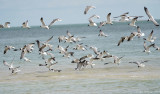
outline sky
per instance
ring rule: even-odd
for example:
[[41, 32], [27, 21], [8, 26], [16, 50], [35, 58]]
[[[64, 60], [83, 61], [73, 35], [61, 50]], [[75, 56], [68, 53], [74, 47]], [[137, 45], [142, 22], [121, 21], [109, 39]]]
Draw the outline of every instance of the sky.
[[[57, 22], [55, 23], [56, 25], [65, 24], [75, 24], [88, 23], [88, 18], [94, 14], [99, 15], [101, 19], [94, 19], [95, 22], [98, 22], [105, 21], [108, 13], [111, 13], [111, 18], [118, 16], [126, 12], [129, 12], [129, 16], [144, 16], [143, 20], [144, 19], [148, 19], [148, 18], [144, 11], [144, 6], [146, 6], [152, 15], [155, 19], [160, 19], [160, 14], [159, 10], [158, 12], [156, 11], [160, 9], [160, 0], [0, 0], [0, 24], [4, 24], [6, 22], [11, 22], [10, 26], [21, 26], [24, 21], [28, 20], [29, 22], [29, 26], [40, 26], [41, 24], [40, 19], [42, 16], [46, 25], [49, 25], [52, 20], [56, 18], [59, 18], [63, 20], [61, 22]], [[96, 9], [89, 10], [87, 15], [83, 15], [85, 7], [89, 5], [91, 5], [96, 7]]]

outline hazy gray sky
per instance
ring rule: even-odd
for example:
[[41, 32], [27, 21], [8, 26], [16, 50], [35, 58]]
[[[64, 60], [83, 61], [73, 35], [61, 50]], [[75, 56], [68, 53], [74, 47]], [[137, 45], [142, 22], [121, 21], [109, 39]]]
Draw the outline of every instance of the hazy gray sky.
[[[29, 20], [29, 24], [30, 26], [34, 26], [41, 25], [40, 21], [40, 17], [43, 17], [46, 24], [48, 25], [53, 19], [57, 18], [61, 18], [63, 21], [55, 23], [58, 24], [73, 24], [84, 23], [88, 23], [88, 18], [94, 14], [100, 15], [100, 19], [95, 20], [95, 22], [99, 22], [105, 20], [106, 20], [106, 15], [110, 12], [112, 13], [110, 17], [114, 17], [126, 12], [129, 12], [130, 17], [131, 16], [145, 16], [144, 19], [148, 19], [144, 11], [144, 6], [146, 6], [149, 10], [153, 17], [157, 19], [160, 19], [160, 14], [159, 10], [158, 12], [156, 11], [160, 9], [160, 0], [0, 0], [0, 24], [4, 24], [7, 21], [11, 22], [11, 26], [21, 26], [21, 25], [24, 21]], [[83, 15], [84, 10], [87, 5], [92, 5], [96, 7], [96, 9], [92, 10], [89, 11], [87, 15]]]

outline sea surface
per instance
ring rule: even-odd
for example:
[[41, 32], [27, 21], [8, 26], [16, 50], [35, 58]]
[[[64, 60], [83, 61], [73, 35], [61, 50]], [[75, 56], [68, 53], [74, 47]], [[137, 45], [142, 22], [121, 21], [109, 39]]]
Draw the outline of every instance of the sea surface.
[[[112, 25], [106, 25], [101, 28], [93, 27], [88, 27], [87, 24], [79, 24], [57, 25], [53, 25], [49, 30], [41, 28], [38, 26], [31, 26], [31, 29], [24, 29], [20, 27], [12, 27], [8, 29], [0, 29], [0, 94], [64, 94], [122, 94], [160, 94], [160, 51], [155, 50], [155, 48], [151, 47], [151, 53], [149, 54], [143, 52], [144, 50], [143, 44], [144, 42], [143, 38], [147, 38], [151, 31], [154, 30], [153, 36], [156, 36], [155, 44], [160, 47], [160, 26], [156, 27], [152, 22], [143, 21], [139, 21], [135, 24], [140, 27], [145, 36], [140, 38], [136, 37], [131, 41], [125, 41], [119, 46], [117, 46], [118, 42], [122, 36], [129, 36], [131, 32], [135, 32], [137, 31], [136, 27], [132, 27], [127, 24], [130, 22], [116, 22]], [[40, 57], [38, 50], [37, 44], [35, 44], [33, 52], [25, 55], [27, 58], [31, 59], [31, 62], [26, 62], [22, 59], [20, 60], [21, 51], [17, 51], [9, 50], [4, 56], [3, 52], [6, 45], [11, 45], [16, 48], [20, 48], [29, 43], [33, 43], [37, 40], [43, 42], [50, 38], [52, 36], [54, 37], [49, 43], [53, 45], [53, 51], [51, 51], [55, 56], [56, 60], [58, 63], [51, 68], [55, 69], [59, 69], [63, 71], [59, 72], [55, 72], [49, 71], [45, 66], [39, 66], [39, 64], [44, 64], [45, 61]], [[111, 54], [120, 57], [124, 56], [121, 61], [120, 65], [112, 63], [105, 65], [103, 63], [113, 62], [113, 58], [109, 58], [102, 61], [100, 60], [92, 62], [95, 64], [94, 68], [90, 68], [90, 66], [86, 66], [88, 67], [77, 72], [75, 69], [77, 65], [75, 63], [71, 63], [72, 59], [79, 58], [88, 54], [92, 54], [96, 56], [93, 51], [88, 47], [95, 46], [101, 51], [106, 50]], [[67, 30], [73, 35], [79, 37], [87, 37], [85, 38], [81, 38], [81, 41], [76, 43], [70, 43], [58, 42], [58, 37], [62, 35], [67, 36], [66, 32]], [[65, 47], [69, 45], [68, 51], [74, 51], [74, 57], [67, 58], [62, 56], [57, 49], [58, 45]], [[16, 74], [11, 74], [7, 67], [3, 65], [3, 60], [9, 63], [13, 61], [15, 66], [20, 66], [20, 72]], [[128, 63], [134, 61], [140, 61], [142, 60], [149, 60], [149, 62], [146, 62], [144, 68], [138, 68], [136, 64]], [[88, 46], [86, 51], [76, 50], [72, 48], [81, 43]], [[98, 36], [100, 28], [109, 37], [100, 37]], [[151, 45], [148, 41], [146, 45]], [[160, 20], [157, 20], [159, 24]]]

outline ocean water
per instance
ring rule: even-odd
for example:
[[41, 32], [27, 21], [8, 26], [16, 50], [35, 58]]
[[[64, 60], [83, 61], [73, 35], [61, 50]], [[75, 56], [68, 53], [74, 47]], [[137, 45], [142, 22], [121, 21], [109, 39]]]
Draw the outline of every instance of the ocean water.
[[[144, 53], [143, 42], [144, 42], [143, 38], [147, 38], [151, 31], [154, 30], [153, 36], [157, 37], [155, 44], [160, 47], [160, 27], [156, 27], [152, 22], [143, 21], [139, 21], [135, 24], [140, 27], [145, 36], [140, 38], [135, 37], [131, 42], [124, 41], [118, 48], [117, 44], [121, 37], [130, 35], [130, 33], [138, 30], [134, 27], [128, 26], [128, 22], [116, 22], [112, 25], [106, 25], [102, 28], [92, 27], [88, 27], [87, 24], [63, 25], [56, 25], [52, 26], [50, 30], [43, 29], [38, 26], [31, 26], [31, 29], [24, 29], [20, 27], [13, 27], [9, 29], [0, 29], [0, 94], [11, 94], [9, 93], [18, 94], [76, 94], [74, 93], [83, 94], [108, 94], [112, 93], [121, 94], [159, 94], [160, 92], [159, 87], [160, 89], [160, 51], [156, 51], [155, 48], [151, 48], [151, 53], [149, 54]], [[35, 45], [33, 52], [26, 55], [27, 58], [31, 59], [32, 62], [26, 62], [20, 59], [21, 51], [16, 51], [9, 50], [4, 56], [3, 52], [6, 45], [11, 45], [17, 48], [20, 48], [29, 43], [35, 42], [36, 40], [45, 41], [52, 36], [54, 37], [49, 43], [53, 45], [53, 50], [52, 52], [55, 56], [58, 63], [51, 68], [63, 70], [60, 73], [48, 71], [47, 67], [41, 67], [37, 65], [42, 64], [45, 62], [39, 55], [37, 45]], [[73, 70], [76, 68], [76, 64], [70, 62], [75, 58], [79, 58], [88, 54], [94, 54], [92, 50], [88, 48], [91, 46], [95, 46], [101, 51], [106, 50], [111, 54], [119, 57], [124, 56], [121, 61], [120, 65], [112, 64], [103, 65], [104, 63], [113, 62], [113, 58], [106, 59], [103, 61], [94, 61], [95, 66], [92, 68], [88, 67], [80, 71]], [[84, 37], [81, 41], [76, 43], [70, 43], [58, 42], [58, 37], [62, 35], [66, 36], [67, 29], [73, 36]], [[11, 74], [7, 67], [3, 65], [3, 60], [4, 60], [10, 63], [13, 59], [14, 57], [14, 66], [20, 66], [21, 73], [15, 74]], [[65, 47], [69, 45], [69, 51], [74, 51], [74, 57], [67, 58], [62, 56], [57, 49], [56, 49], [58, 45]], [[128, 62], [135, 61], [140, 61], [143, 60], [149, 60], [149, 62], [145, 63], [145, 68], [137, 68], [137, 64], [131, 64]], [[86, 51], [73, 50], [73, 47], [81, 43], [89, 46]], [[105, 34], [110, 35], [107, 37], [98, 37], [99, 31], [101, 29]], [[160, 20], [157, 20], [159, 24]], [[151, 44], [147, 42], [147, 45]]]

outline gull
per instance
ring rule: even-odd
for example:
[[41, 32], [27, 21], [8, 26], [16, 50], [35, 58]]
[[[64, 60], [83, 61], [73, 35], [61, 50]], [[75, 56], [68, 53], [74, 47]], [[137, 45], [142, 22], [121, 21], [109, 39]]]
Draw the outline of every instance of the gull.
[[34, 48], [33, 47], [35, 43], [30, 43], [26, 45], [24, 45], [24, 47], [22, 49], [20, 59], [23, 59], [24, 58], [26, 53], [31, 53], [32, 52]]
[[66, 43], [72, 43], [77, 41], [74, 40], [74, 36], [69, 37], [67, 39], [67, 36], [64, 43], [68, 42]]
[[144, 7], [145, 12], [149, 18], [148, 21], [152, 21], [153, 22], [155, 26], [159, 26], [159, 22], [158, 24], [156, 21], [153, 17], [149, 12], [147, 8], [148, 7]]
[[81, 61], [80, 60], [77, 64], [77, 68], [76, 66], [75, 70], [81, 70], [84, 65], [85, 67], [85, 63], [87, 63], [87, 61], [85, 60]]
[[134, 37], [139, 35], [139, 33], [137, 32], [132, 32], [128, 38], [127, 41], [133, 40]]
[[48, 62], [45, 61], [45, 64], [39, 64], [39, 66], [46, 66], [49, 70], [50, 71], [54, 71], [51, 69], [51, 65], [52, 66], [58, 63], [59, 62], [54, 63]]
[[57, 48], [60, 52], [58, 53], [65, 54], [63, 53], [67, 52], [69, 45], [65, 48], [63, 48], [63, 47], [58, 45]]
[[5, 24], [4, 25], [0, 24], [0, 28], [10, 28], [9, 24], [11, 23], [9, 22], [5, 22]]
[[47, 29], [49, 29], [49, 26], [45, 25], [44, 20], [43, 22], [43, 17], [41, 17], [40, 20], [42, 24], [40, 27]]
[[98, 36], [102, 36], [107, 37], [109, 35], [103, 34], [105, 33], [101, 30], [100, 29], [99, 34]]
[[50, 29], [48, 28], [54, 24], [54, 23], [58, 21], [63, 21], [61, 19], [57, 18], [52, 20], [52, 22], [48, 25], [45, 24], [43, 20], [43, 17], [41, 17], [40, 20], [42, 24], [40, 27], [47, 29]]
[[69, 57], [74, 55], [74, 52], [64, 52], [63, 58], [64, 57], [70, 58]]
[[128, 24], [128, 25], [137, 27], [135, 24], [136, 20], [137, 22], [138, 17], [136, 17], [132, 19], [131, 23]]
[[137, 26], [138, 38], [143, 37], [141, 36], [145, 36], [145, 34], [141, 32], [141, 30], [139, 26]]
[[22, 27], [25, 28], [30, 29], [29, 25], [28, 24], [28, 19], [27, 21], [22, 23]]
[[11, 23], [9, 22], [5, 22], [4, 28], [10, 28], [9, 24]]
[[153, 29], [147, 39], [145, 38], [143, 38], [143, 39], [148, 41], [152, 43], [153, 42], [155, 42], [153, 41], [157, 38], [155, 37], [153, 37]]
[[114, 63], [119, 65], [121, 60], [124, 56], [121, 57], [113, 56], [114, 60]]
[[13, 63], [13, 59], [12, 62], [10, 64], [8, 63], [4, 60], [3, 59], [3, 63], [6, 67], [7, 65], [10, 71], [13, 67], [14, 69]]
[[13, 71], [12, 72], [12, 74], [20, 72], [21, 71], [17, 68], [20, 68], [20, 66], [16, 67], [13, 66], [13, 62], [14, 58], [11, 63], [12, 64], [9, 64], [5, 61], [3, 59], [3, 64], [6, 66], [8, 66], [9, 70]]
[[150, 47], [154, 47], [154, 44], [150, 44], [149, 46], [146, 46], [146, 42], [144, 40], [144, 46], [143, 44], [144, 48], [144, 51], [142, 52], [145, 52], [149, 54], [150, 52]]
[[5, 46], [4, 53], [5, 54], [6, 54], [8, 50], [13, 49], [15, 49], [15, 47], [11, 46]]
[[51, 36], [48, 40], [42, 43], [42, 46], [39, 40], [36, 40], [37, 44], [38, 47], [40, 52], [45, 48], [47, 47], [50, 48], [46, 51], [50, 51], [51, 50], [52, 52], [52, 46], [54, 45], [49, 44], [49, 40], [50, 42], [53, 38], [53, 36]]
[[54, 19], [53, 20], [49, 25], [48, 27], [49, 27], [54, 24], [54, 23], [58, 21], [62, 21], [62, 19], [58, 18]]
[[143, 63], [150, 61], [148, 60], [144, 60], [146, 61], [142, 61], [130, 62], [128, 63], [133, 63], [138, 65], [138, 68], [143, 67], [145, 67], [145, 63], [144, 65]]
[[106, 24], [111, 24], [112, 25], [113, 24], [111, 18], [110, 19], [111, 14], [110, 12], [107, 16], [107, 20]]
[[117, 45], [118, 46], [120, 46], [121, 43], [125, 41], [123, 40], [128, 40], [128, 36], [124, 36], [123, 38], [122, 36]]
[[129, 21], [127, 14], [129, 14], [129, 12], [125, 12], [127, 13], [124, 13], [121, 15], [117, 17], [112, 17], [115, 18], [121, 17], [122, 18], [118, 21], [124, 22], [125, 21]]
[[66, 40], [65, 36], [60, 36], [58, 37], [59, 43], [65, 40]]
[[106, 21], [103, 21], [99, 23], [101, 24], [97, 27], [99, 28], [105, 25], [106, 23]]
[[87, 50], [82, 44], [81, 42], [81, 44], [77, 44], [76, 47], [72, 48], [75, 50], [83, 50], [83, 51]]
[[111, 13], [108, 13], [107, 17], [106, 15], [107, 21], [104, 21], [100, 22], [100, 24], [98, 28], [99, 28], [105, 25], [106, 24], [111, 24], [112, 25], [113, 24], [111, 18], [110, 19]]
[[95, 9], [97, 7], [93, 6], [86, 6], [84, 13], [84, 14], [88, 14], [86, 13], [91, 9]]
[[92, 47], [91, 45], [90, 49], [92, 49], [97, 56], [99, 53], [98, 48], [96, 47]]
[[94, 23], [92, 19], [89, 19], [89, 25], [87, 26], [97, 26], [97, 24], [95, 22]]
[[25, 60], [23, 61], [30, 62], [32, 61], [26, 57], [22, 58]]

